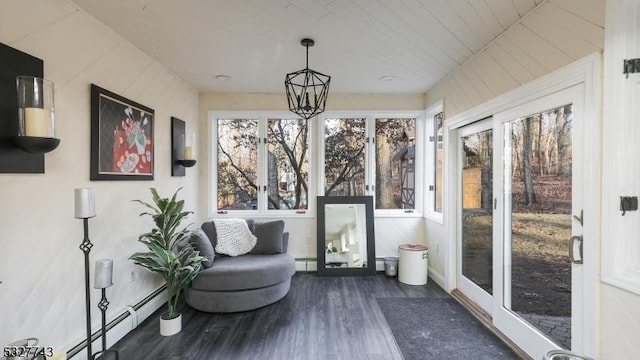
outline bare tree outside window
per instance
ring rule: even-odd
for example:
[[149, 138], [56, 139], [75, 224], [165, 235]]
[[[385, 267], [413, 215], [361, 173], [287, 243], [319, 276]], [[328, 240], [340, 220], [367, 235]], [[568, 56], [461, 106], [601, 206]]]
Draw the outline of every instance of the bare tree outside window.
[[365, 184], [366, 140], [365, 136], [366, 122], [365, 118], [343, 118], [341, 119], [325, 119], [324, 130], [324, 142], [325, 150], [324, 154], [325, 166], [325, 196], [365, 196]]
[[253, 119], [219, 119], [217, 123], [218, 137], [218, 173], [217, 210], [257, 210], [258, 202], [257, 196], [258, 182], [258, 121]]
[[269, 119], [267, 127], [268, 157], [268, 187], [268, 209], [307, 209], [308, 205], [309, 157], [308, 150], [308, 138], [309, 134], [307, 120], [299, 119]]
[[415, 150], [416, 118], [380, 118], [375, 121], [376, 183], [375, 189], [376, 201], [376, 209], [415, 209]]

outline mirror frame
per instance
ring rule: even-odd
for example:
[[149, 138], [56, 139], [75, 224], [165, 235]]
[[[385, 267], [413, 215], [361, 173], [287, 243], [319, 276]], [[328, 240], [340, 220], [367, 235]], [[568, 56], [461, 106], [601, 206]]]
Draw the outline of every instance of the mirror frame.
[[[322, 276], [346, 276], [369, 275], [375, 275], [376, 271], [375, 244], [373, 204], [373, 196], [317, 196], [317, 275]], [[365, 204], [367, 244], [367, 268], [326, 268], [325, 237], [325, 204]]]

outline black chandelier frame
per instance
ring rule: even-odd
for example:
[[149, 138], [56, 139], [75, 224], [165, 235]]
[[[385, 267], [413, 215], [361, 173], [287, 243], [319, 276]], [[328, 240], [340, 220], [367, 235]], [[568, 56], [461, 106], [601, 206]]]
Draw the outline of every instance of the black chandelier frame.
[[306, 47], [306, 68], [293, 72], [287, 74], [285, 80], [286, 93], [288, 102], [289, 110], [307, 120], [323, 112], [326, 104], [331, 76], [315, 71], [309, 68], [309, 47], [314, 46], [314, 40], [306, 38], [301, 40], [301, 45]]

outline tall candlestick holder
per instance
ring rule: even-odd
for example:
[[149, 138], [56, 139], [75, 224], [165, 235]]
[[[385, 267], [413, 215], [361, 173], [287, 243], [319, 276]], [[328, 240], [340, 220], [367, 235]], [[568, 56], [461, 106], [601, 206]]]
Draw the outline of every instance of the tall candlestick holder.
[[88, 235], [88, 219], [96, 216], [95, 209], [95, 205], [93, 189], [87, 188], [75, 189], [75, 218], [82, 219], [83, 221], [84, 236], [83, 240], [79, 246], [84, 255], [85, 295], [85, 306], [87, 345], [87, 359], [92, 359], [91, 319], [91, 304], [89, 278], [89, 268], [90, 252], [93, 246]]
[[106, 288], [101, 288], [101, 299], [99, 303], [98, 302], [98, 307], [101, 311], [102, 320], [101, 324], [102, 342], [102, 351], [97, 352], [93, 355], [92, 359], [96, 360], [101, 359], [112, 359], [119, 360], [119, 352], [114, 349], [107, 349], [106, 326], [106, 313], [109, 303], [106, 296]]
[[95, 275], [94, 288], [101, 289], [101, 299], [97, 306], [101, 312], [101, 333], [102, 347], [101, 351], [97, 352], [93, 355], [93, 359], [114, 359], [119, 360], [119, 353], [115, 350], [108, 350], [107, 347], [106, 314], [109, 304], [106, 294], [106, 288], [113, 286], [112, 280], [113, 270], [113, 261], [109, 259], [102, 259], [95, 262]]

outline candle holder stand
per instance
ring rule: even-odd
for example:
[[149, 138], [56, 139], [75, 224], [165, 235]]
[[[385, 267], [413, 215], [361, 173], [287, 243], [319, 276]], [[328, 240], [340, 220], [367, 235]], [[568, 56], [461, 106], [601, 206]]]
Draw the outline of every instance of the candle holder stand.
[[85, 304], [86, 318], [87, 350], [88, 355], [87, 359], [92, 359], [92, 347], [91, 324], [91, 314], [89, 278], [89, 257], [91, 249], [93, 246], [88, 236], [88, 218], [83, 218], [84, 232], [84, 238], [82, 242], [79, 247], [84, 254], [84, 262], [85, 284]]
[[117, 350], [111, 350], [107, 349], [106, 330], [106, 313], [109, 303], [106, 296], [106, 288], [101, 288], [101, 299], [99, 303], [98, 302], [98, 307], [101, 311], [102, 320], [101, 324], [102, 342], [102, 351], [97, 352], [94, 354], [92, 359], [96, 360], [101, 359], [101, 360], [112, 359], [119, 360], [119, 354]]

